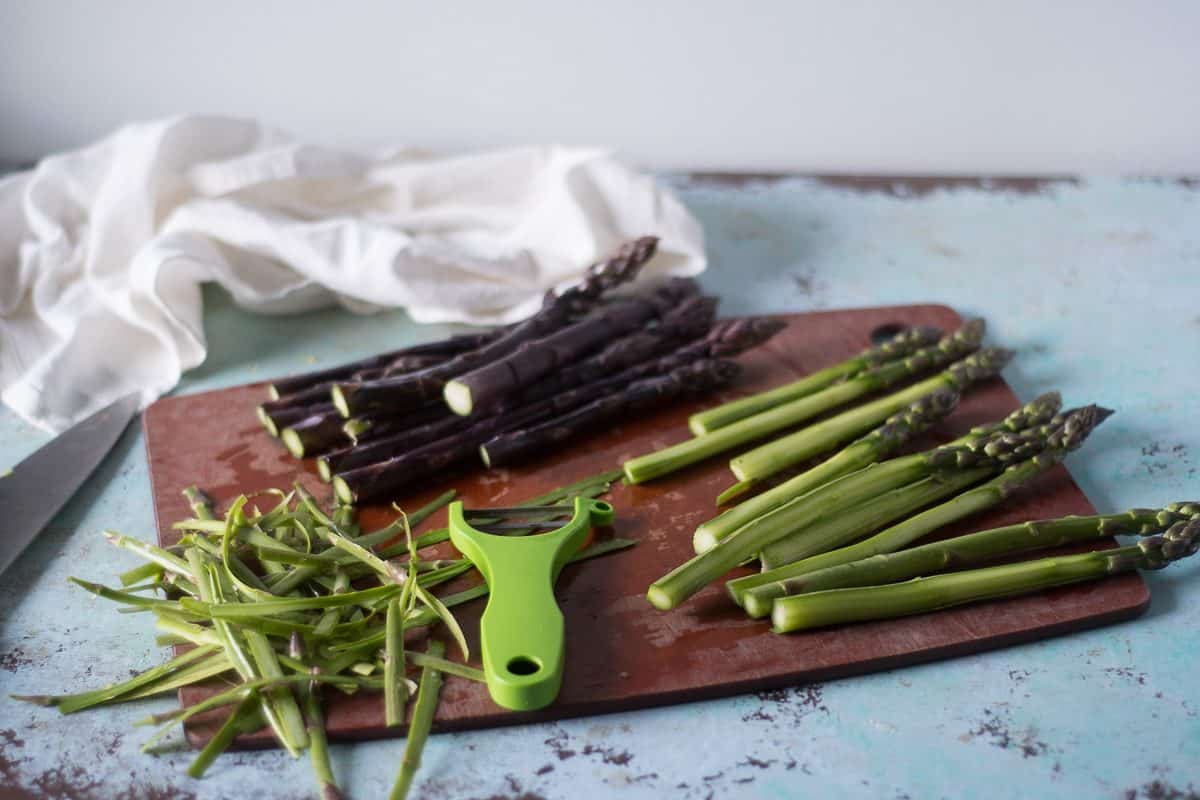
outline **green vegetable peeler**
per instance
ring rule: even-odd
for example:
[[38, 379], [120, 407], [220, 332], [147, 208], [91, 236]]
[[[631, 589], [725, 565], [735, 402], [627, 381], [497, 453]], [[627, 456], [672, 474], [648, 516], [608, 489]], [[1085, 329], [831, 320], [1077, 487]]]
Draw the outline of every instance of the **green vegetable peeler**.
[[[449, 505], [450, 540], [481, 572], [489, 588], [489, 600], [481, 621], [481, 646], [484, 670], [492, 699], [500, 706], [514, 710], [533, 710], [545, 707], [555, 699], [561, 687], [564, 664], [564, 618], [554, 598], [553, 586], [563, 566], [583, 545], [592, 526], [610, 524], [614, 510], [609, 503], [576, 496], [573, 505], [538, 506], [465, 510], [459, 501]], [[520, 531], [548, 531], [529, 535], [502, 535]]]

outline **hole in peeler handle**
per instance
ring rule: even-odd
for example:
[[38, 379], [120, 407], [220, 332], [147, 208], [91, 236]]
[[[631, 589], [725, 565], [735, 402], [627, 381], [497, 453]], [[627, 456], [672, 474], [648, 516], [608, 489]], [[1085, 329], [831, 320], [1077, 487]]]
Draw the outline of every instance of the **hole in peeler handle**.
[[892, 338], [898, 334], [908, 329], [910, 326], [902, 323], [894, 322], [889, 322], [877, 326], [870, 332], [869, 337], [872, 343], [877, 345]]
[[506, 670], [510, 673], [516, 675], [525, 676], [534, 674], [540, 670], [541, 666], [537, 661], [532, 658], [524, 656], [518, 656], [509, 660], [506, 666]]

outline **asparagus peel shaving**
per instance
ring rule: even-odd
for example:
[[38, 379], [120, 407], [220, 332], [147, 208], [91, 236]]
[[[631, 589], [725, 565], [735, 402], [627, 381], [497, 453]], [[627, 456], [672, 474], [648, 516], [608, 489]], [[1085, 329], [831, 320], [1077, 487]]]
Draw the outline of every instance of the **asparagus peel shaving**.
[[1160, 569], [1173, 562], [1194, 554], [1200, 547], [1200, 519], [1175, 522], [1166, 532], [1146, 537], [1132, 545], [1074, 555], [1048, 557], [1035, 560], [916, 578], [899, 583], [811, 592], [775, 599], [771, 615], [774, 631], [782, 633], [851, 622], [891, 618], [939, 610], [977, 601], [1025, 594], [1063, 585], [1098, 579], [1139, 569]]
[[[981, 531], [892, 552], [883, 552], [858, 559], [788, 575], [782, 570], [772, 579], [739, 587], [739, 602], [751, 617], [768, 617], [775, 600], [781, 597], [824, 590], [895, 583], [920, 576], [973, 565], [1017, 553], [1089, 541], [1119, 534], [1147, 535], [1167, 529], [1178, 522], [1200, 517], [1200, 504], [1178, 503], [1161, 509], [1134, 509], [1121, 513], [1032, 521]], [[733, 581], [726, 585], [733, 594], [736, 590]]]
[[906, 356], [937, 341], [943, 333], [938, 329], [931, 327], [913, 327], [901, 331], [887, 341], [864, 350], [856, 356], [775, 389], [732, 401], [693, 415], [689, 419], [689, 427], [696, 436], [707, 434], [740, 420], [782, 404], [814, 393], [837, 382], [889, 361]]

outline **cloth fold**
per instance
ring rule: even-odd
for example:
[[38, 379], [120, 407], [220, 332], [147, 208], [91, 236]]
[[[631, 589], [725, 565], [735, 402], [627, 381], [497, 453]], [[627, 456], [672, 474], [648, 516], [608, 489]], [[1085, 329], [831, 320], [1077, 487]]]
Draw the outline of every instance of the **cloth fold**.
[[257, 313], [295, 313], [335, 303], [360, 314], [401, 306], [418, 322], [508, 323], [532, 314], [547, 290], [571, 284], [590, 265], [630, 238], [655, 234], [662, 241], [640, 279], [700, 273], [705, 266], [702, 228], [672, 194], [600, 149], [545, 146], [441, 157], [406, 148], [371, 155], [308, 145], [254, 121], [215, 116], [187, 116], [126, 126], [88, 148], [46, 158], [35, 169], [0, 179], [0, 398], [26, 420], [58, 432], [130, 391], [140, 391], [144, 405], [173, 388], [183, 371], [201, 364], [206, 354], [200, 285], [212, 281], [224, 287], [240, 306]]

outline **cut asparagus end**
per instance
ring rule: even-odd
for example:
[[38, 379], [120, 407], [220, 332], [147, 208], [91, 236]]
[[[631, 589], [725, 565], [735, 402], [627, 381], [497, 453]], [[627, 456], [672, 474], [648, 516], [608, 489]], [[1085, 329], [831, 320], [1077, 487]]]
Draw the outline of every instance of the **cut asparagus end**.
[[717, 506], [726, 505], [732, 500], [746, 493], [752, 489], [756, 482], [751, 480], [743, 480], [734, 484], [727, 488], [718, 495], [715, 502]]
[[701, 554], [711, 549], [717, 545], [720, 540], [711, 530], [701, 526], [694, 531], [693, 540], [693, 547], [696, 554]]
[[486, 444], [484, 445], [480, 445], [479, 449], [479, 453], [482, 461], [487, 468], [491, 468], [492, 465], [490, 456], [488, 452]]
[[336, 496], [341, 502], [348, 504], [353, 504], [355, 500], [354, 492], [346, 481], [340, 476], [334, 476], [332, 482], [333, 489]]
[[742, 594], [740, 604], [749, 616], [756, 619], [766, 618], [772, 614], [775, 598], [765, 591], [761, 592], [757, 589], [753, 589]]
[[670, 595], [660, 587], [656, 585], [651, 585], [648, 590], [646, 595], [647, 599], [656, 609], [664, 611], [671, 610], [676, 604]]
[[303, 458], [305, 451], [304, 444], [299, 434], [293, 428], [286, 428], [280, 433], [279, 437], [285, 446], [292, 455], [297, 458]]
[[351, 440], [352, 444], [357, 445], [360, 437], [373, 426], [370, 419], [360, 418], [350, 418], [344, 424], [342, 429], [345, 435]]
[[352, 416], [347, 396], [340, 384], [335, 384], [331, 389], [331, 400], [335, 407], [342, 416], [348, 418]]
[[443, 396], [446, 403], [455, 413], [464, 416], [471, 415], [473, 408], [473, 404], [470, 387], [458, 381], [450, 381], [443, 387]]
[[689, 417], [688, 423], [689, 429], [694, 436], [701, 436], [707, 434], [709, 431], [704, 419], [698, 414]]
[[259, 405], [256, 410], [258, 418], [270, 436], [275, 437], [279, 437], [279, 431], [277, 426], [271, 418], [263, 406]]
[[316, 460], [316, 466], [318, 474], [321, 480], [326, 483], [330, 483], [333, 479], [333, 473], [327, 458], [321, 457]]
[[276, 400], [280, 399], [281, 395], [276, 385], [272, 383], [267, 386], [268, 399], [272, 400]]

